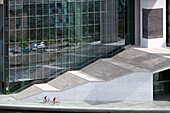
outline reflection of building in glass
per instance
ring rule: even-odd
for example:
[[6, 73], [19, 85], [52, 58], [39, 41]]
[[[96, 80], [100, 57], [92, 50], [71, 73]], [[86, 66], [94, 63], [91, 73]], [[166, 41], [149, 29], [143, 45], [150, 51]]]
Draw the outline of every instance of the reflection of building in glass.
[[4, 25], [4, 36], [1, 36], [1, 41], [3, 40], [5, 42], [4, 47], [5, 45], [4, 52], [5, 56], [3, 58], [6, 60], [2, 63], [4, 67], [3, 71], [1, 73], [2, 77], [2, 82], [5, 82], [4, 87], [9, 87], [9, 90], [12, 92], [20, 88], [31, 81], [39, 79], [41, 80], [46, 78], [47, 79], [52, 78], [68, 70], [78, 69], [101, 57], [105, 57], [109, 54], [114, 53], [117, 49], [125, 44], [125, 6], [118, 0], [4, 0], [4, 11], [0, 13], [5, 15], [0, 16], [0, 19], [5, 20]]
[[[1, 67], [5, 67], [1, 70], [1, 82], [4, 83], [1, 87], [7, 90], [9, 89], [11, 93], [17, 89], [20, 90], [26, 88], [25, 84], [30, 83], [43, 82], [50, 80], [46, 83], [40, 84], [35, 84], [25, 90], [22, 91], [13, 97], [18, 100], [24, 99], [29, 100], [40, 100], [46, 96], [51, 97], [56, 96], [59, 100], [98, 101], [142, 101], [165, 100], [169, 99], [170, 89], [170, 55], [169, 57], [170, 48], [165, 46], [170, 46], [170, 4], [169, 0], [67, 0], [26, 0], [12, 0], [4, 3], [4, 13], [1, 12], [1, 21], [4, 21], [4, 31], [1, 35], [1, 44], [3, 40], [5, 45], [1, 47]], [[121, 47], [127, 44], [138, 45], [136, 46], [125, 46], [129, 49], [120, 52]], [[64, 73], [52, 80], [48, 79], [68, 70], [75, 70]], [[95, 60], [102, 57], [110, 57], [111, 58]], [[112, 56], [114, 52], [120, 53], [116, 55]], [[32, 80], [35, 82], [28, 83]], [[10, 12], [5, 9], [10, 9]], [[1, 32], [2, 30], [2, 22], [1, 25]]]

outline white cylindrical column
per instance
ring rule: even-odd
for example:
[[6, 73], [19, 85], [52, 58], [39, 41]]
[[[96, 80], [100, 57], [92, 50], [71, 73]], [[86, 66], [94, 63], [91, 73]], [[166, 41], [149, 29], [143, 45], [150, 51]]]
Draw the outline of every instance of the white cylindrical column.
[[0, 0], [0, 4], [3, 4], [3, 0]]
[[148, 48], [165, 47], [166, 45], [166, 0], [140, 0], [140, 46], [143, 47]]

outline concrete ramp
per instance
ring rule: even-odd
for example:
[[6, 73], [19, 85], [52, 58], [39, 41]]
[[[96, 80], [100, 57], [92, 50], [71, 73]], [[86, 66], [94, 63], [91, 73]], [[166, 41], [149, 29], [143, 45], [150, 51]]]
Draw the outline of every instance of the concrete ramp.
[[30, 97], [31, 96], [39, 94], [43, 92], [57, 92], [62, 91], [73, 88], [79, 86], [88, 82], [96, 81], [96, 82], [100, 81], [104, 81], [103, 80], [89, 75], [81, 71], [69, 71], [60, 76], [52, 80], [47, 83], [41, 84], [35, 84], [32, 86], [24, 90], [17, 94], [18, 95], [12, 96], [16, 99], [19, 100]]
[[40, 88], [34, 85], [24, 90], [17, 94], [18, 95], [12, 96], [16, 99], [19, 100], [32, 96], [40, 93], [44, 91]]
[[[69, 71], [54, 79], [44, 84], [36, 84], [22, 91], [13, 97], [18, 100], [23, 99], [33, 100], [40, 99], [42, 100], [45, 95], [54, 96], [61, 100], [82, 100], [105, 101], [110, 101], [108, 100], [117, 101], [143, 101], [141, 100], [148, 101], [153, 101], [153, 73], [161, 71], [165, 69], [170, 69], [170, 58], [165, 56], [170, 55], [170, 48], [162, 48], [161, 51], [156, 52], [152, 53], [148, 50], [143, 48], [130, 48], [122, 52], [111, 58], [101, 59], [91, 64], [80, 70], [76, 71]], [[162, 51], [165, 54], [161, 54]]]

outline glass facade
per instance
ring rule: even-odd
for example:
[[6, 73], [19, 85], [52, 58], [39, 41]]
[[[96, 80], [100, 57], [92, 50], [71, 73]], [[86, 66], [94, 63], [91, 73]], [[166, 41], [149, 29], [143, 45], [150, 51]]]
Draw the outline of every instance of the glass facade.
[[2, 50], [3, 46], [2, 48], [3, 43], [2, 45], [3, 41], [3, 6], [0, 0], [0, 91], [4, 90], [3, 89], [3, 85], [2, 87], [3, 83], [2, 80], [3, 82], [3, 55], [2, 57], [3, 53], [2, 55], [3, 49]]
[[[4, 6], [3, 4], [4, 11], [0, 13], [0, 14], [4, 14], [2, 19], [4, 20], [4, 29], [1, 38], [4, 43], [4, 47], [2, 51], [4, 50], [3, 57], [5, 62], [3, 66], [2, 76], [4, 84], [4, 92], [13, 92], [29, 83], [34, 80], [48, 80], [57, 76], [66, 71], [71, 70], [79, 69], [94, 61], [99, 58], [109, 56], [109, 54], [112, 54], [125, 45], [125, 40], [130, 37], [131, 34], [126, 32], [127, 25], [131, 25], [127, 21], [125, 17], [129, 11], [126, 7], [126, 0], [4, 0]], [[132, 21], [129, 18], [128, 21]]]
[[153, 87], [154, 91], [154, 97], [156, 97], [158, 95], [165, 94], [169, 94], [170, 92], [170, 75], [169, 77], [170, 70], [168, 70], [158, 73], [154, 74], [154, 79], [153, 77], [154, 85]]

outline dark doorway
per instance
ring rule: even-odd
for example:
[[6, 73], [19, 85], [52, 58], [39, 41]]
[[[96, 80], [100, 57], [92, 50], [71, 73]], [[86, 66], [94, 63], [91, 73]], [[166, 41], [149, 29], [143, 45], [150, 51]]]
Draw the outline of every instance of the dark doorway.
[[154, 100], [170, 100], [170, 70], [168, 70], [158, 73], [154, 74], [153, 79], [153, 86]]

